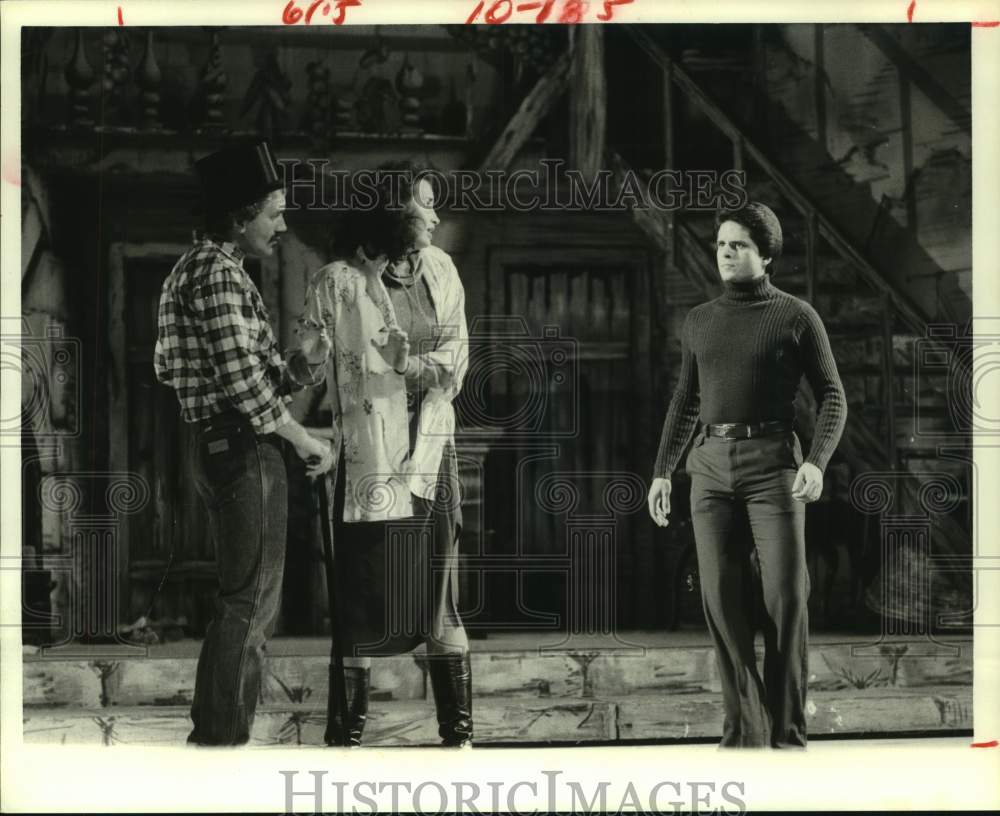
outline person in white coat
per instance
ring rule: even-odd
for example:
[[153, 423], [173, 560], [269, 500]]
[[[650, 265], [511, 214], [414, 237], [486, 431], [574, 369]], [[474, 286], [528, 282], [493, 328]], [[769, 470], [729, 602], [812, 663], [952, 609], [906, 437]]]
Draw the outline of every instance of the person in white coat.
[[[330, 503], [337, 578], [334, 594], [342, 627], [349, 723], [343, 724], [336, 704], [341, 689], [331, 688], [326, 743], [343, 744], [345, 726], [349, 744], [360, 744], [367, 713], [371, 657], [398, 654], [425, 642], [441, 740], [446, 745], [460, 746], [472, 742], [471, 671], [466, 633], [458, 613], [458, 541], [461, 524], [460, 489], [454, 441], [455, 414], [452, 402], [459, 392], [469, 360], [463, 286], [451, 257], [431, 243], [438, 222], [431, 184], [411, 165], [395, 165], [390, 168], [403, 183], [380, 187], [377, 207], [346, 214], [333, 241], [336, 260], [320, 269], [311, 282], [299, 331], [301, 344], [313, 360], [328, 347], [327, 366], [314, 377], [326, 380], [332, 413], [331, 433], [336, 460], [330, 481], [333, 497]], [[400, 208], [390, 206], [396, 190], [402, 193]]]

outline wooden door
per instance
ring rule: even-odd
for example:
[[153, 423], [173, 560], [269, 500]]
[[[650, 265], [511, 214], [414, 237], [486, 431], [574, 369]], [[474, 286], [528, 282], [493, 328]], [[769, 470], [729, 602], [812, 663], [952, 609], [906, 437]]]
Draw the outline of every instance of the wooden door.
[[645, 495], [656, 446], [652, 424], [649, 309], [651, 264], [646, 252], [620, 248], [548, 247], [544, 249], [504, 249], [493, 252], [489, 268], [489, 331], [474, 338], [473, 369], [465, 389], [488, 387], [490, 410], [496, 422], [483, 498], [489, 528], [493, 573], [489, 582], [495, 625], [598, 633], [653, 625], [657, 612], [651, 531], [645, 511]]
[[[135, 473], [149, 485], [151, 500], [140, 512], [130, 515], [120, 536], [119, 571], [123, 613], [128, 622], [148, 613], [155, 620], [171, 619], [186, 622], [185, 630], [200, 635], [210, 619], [217, 582], [214, 564], [214, 548], [205, 510], [194, 485], [189, 454], [191, 427], [182, 420], [175, 392], [157, 381], [152, 363], [157, 334], [157, 311], [162, 283], [187, 247], [182, 245], [147, 244], [112, 246], [110, 272], [112, 325], [110, 340], [113, 365], [109, 374], [111, 459], [112, 469]], [[247, 266], [252, 278], [259, 275], [257, 268]]]

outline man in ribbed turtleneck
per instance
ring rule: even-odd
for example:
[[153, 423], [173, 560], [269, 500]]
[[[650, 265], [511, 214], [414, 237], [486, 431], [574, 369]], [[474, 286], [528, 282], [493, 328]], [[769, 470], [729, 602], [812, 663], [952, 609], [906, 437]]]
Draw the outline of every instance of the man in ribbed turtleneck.
[[[823, 473], [839, 441], [846, 419], [846, 400], [822, 321], [809, 304], [778, 289], [771, 282], [768, 268], [781, 251], [782, 238], [779, 220], [767, 206], [752, 202], [740, 210], [720, 213], [717, 222], [717, 260], [725, 291], [714, 300], [690, 310], [683, 327], [681, 370], [663, 428], [649, 499], [650, 514], [660, 527], [668, 524], [672, 473], [694, 430], [700, 426], [685, 467], [691, 477], [691, 506], [705, 615], [716, 648], [725, 712], [722, 746], [802, 746], [806, 745], [807, 607], [809, 581], [805, 561], [805, 503], [817, 500], [823, 489]], [[750, 597], [744, 584], [751, 558], [734, 533], [736, 503], [744, 504], [750, 521], [766, 613], [764, 678], [757, 671]], [[810, 450], [804, 459], [794, 430], [795, 394], [804, 374], [817, 400], [817, 422]]]

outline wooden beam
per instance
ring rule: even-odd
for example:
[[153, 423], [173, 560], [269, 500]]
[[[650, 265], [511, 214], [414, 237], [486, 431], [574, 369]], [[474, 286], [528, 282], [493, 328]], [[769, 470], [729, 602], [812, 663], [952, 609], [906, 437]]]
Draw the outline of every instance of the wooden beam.
[[[677, 249], [682, 244], [688, 247], [691, 255], [694, 259], [694, 263], [676, 263], [676, 268], [695, 286], [709, 297], [715, 297], [714, 287], [718, 282], [714, 269], [710, 269], [704, 257], [707, 248], [700, 244], [695, 236], [687, 231], [682, 222], [678, 220], [673, 222], [676, 229], [670, 230], [672, 212], [662, 210], [654, 205], [647, 208], [635, 207], [630, 211], [633, 221], [659, 249], [668, 254], [675, 248], [674, 241], [678, 242]], [[612, 192], [616, 193], [620, 189], [626, 175], [630, 172], [630, 168], [623, 158], [615, 152], [609, 151], [608, 158], [613, 174]]]
[[537, 83], [524, 99], [498, 139], [479, 166], [479, 171], [506, 169], [546, 115], [555, 101], [566, 90], [571, 63], [570, 53], [566, 52], [560, 58]]
[[967, 133], [971, 133], [971, 112], [964, 108], [940, 82], [902, 47], [882, 26], [873, 24], [857, 26], [903, 74], [911, 82], [960, 128]]
[[678, 254], [683, 257], [684, 263], [679, 265], [685, 275], [701, 289], [707, 297], [712, 298], [720, 294], [721, 290], [721, 280], [717, 267], [712, 260], [712, 255], [704, 240], [697, 235], [691, 228], [682, 221], [678, 219], [676, 233], [679, 245], [684, 249]]
[[816, 23], [814, 27], [814, 96], [817, 131], [817, 140], [824, 151], [828, 151], [827, 137], [825, 50], [824, 35], [825, 29], [823, 23]]
[[607, 90], [604, 62], [603, 27], [595, 25], [571, 27], [572, 43], [572, 67], [570, 73], [570, 132], [569, 136], [570, 166], [580, 170], [586, 180], [592, 179], [603, 164], [606, 129]]
[[741, 137], [742, 132], [717, 105], [712, 102], [699, 86], [640, 26], [625, 24], [631, 35], [653, 61], [662, 68], [670, 68], [672, 77], [676, 85], [695, 102], [698, 108], [731, 140]]
[[916, 188], [914, 182], [913, 136], [910, 82], [902, 68], [898, 68], [899, 97], [900, 103], [901, 134], [903, 153], [903, 171], [905, 203], [907, 216], [907, 229], [915, 236], [918, 228], [917, 221]]
[[811, 304], [815, 304], [816, 284], [818, 272], [818, 242], [816, 213], [814, 209], [807, 215], [807, 247], [806, 270], [806, 281], [807, 285], [806, 300]]
[[663, 88], [662, 87], [663, 101], [663, 124], [664, 168], [674, 169], [676, 158], [674, 124], [675, 105], [673, 89], [673, 62], [661, 67]]
[[893, 325], [894, 319], [891, 299], [883, 295], [883, 311], [881, 317], [882, 342], [883, 392], [883, 424], [886, 440], [886, 460], [890, 470], [897, 470], [898, 460], [896, 444], [895, 403], [895, 369], [893, 343]]
[[767, 79], [767, 53], [764, 36], [764, 24], [756, 22], [753, 26], [753, 61], [754, 111], [753, 115], [754, 127], [754, 133], [763, 139], [769, 130]]

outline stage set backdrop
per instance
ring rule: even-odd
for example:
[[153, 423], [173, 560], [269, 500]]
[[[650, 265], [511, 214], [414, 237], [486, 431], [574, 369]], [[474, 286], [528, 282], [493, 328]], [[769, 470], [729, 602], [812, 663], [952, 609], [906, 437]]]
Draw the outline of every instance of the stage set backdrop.
[[[645, 504], [660, 428], [678, 371], [681, 327], [686, 311], [721, 291], [713, 253], [714, 209], [736, 190], [771, 205], [785, 226], [785, 248], [773, 282], [814, 304], [827, 327], [849, 402], [850, 418], [820, 501], [808, 508], [812, 626], [825, 631], [929, 632], [946, 617], [952, 632], [971, 625], [971, 460], [971, 194], [970, 37], [968, 25], [845, 25], [439, 26], [220, 28], [25, 28], [22, 37], [22, 314], [4, 326], [5, 355], [21, 343], [22, 415], [9, 426], [22, 440], [26, 640], [36, 643], [201, 637], [210, 613], [215, 583], [212, 542], [187, 467], [187, 433], [173, 393], [156, 382], [152, 365], [159, 287], [201, 223], [193, 162], [235, 137], [267, 137], [286, 164], [289, 230], [273, 260], [249, 264], [283, 347], [290, 346], [308, 278], [330, 257], [332, 175], [414, 158], [452, 180], [441, 199], [435, 242], [451, 254], [463, 279], [471, 338], [471, 369], [459, 402], [458, 448], [464, 488], [462, 611], [473, 637], [506, 630], [606, 632], [703, 626], [683, 470], [675, 478], [673, 521], [665, 530], [652, 525]], [[321, 635], [329, 628], [315, 493], [292, 456], [286, 587], [278, 635]], [[322, 390], [297, 395], [294, 414], [309, 425], [325, 422]], [[643, 206], [642, 197], [666, 169], [675, 207]], [[812, 396], [803, 385], [798, 433], [808, 445]], [[489, 198], [516, 174], [517, 202]], [[482, 206], [461, 207], [461, 178]]]

